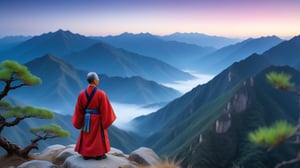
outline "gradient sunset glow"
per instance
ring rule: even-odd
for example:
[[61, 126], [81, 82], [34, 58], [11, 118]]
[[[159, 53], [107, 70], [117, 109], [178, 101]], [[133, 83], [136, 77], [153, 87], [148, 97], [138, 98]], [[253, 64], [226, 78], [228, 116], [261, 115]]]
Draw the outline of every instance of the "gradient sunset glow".
[[143, 32], [147, 32], [158, 35], [165, 35], [177, 32], [195, 32], [213, 35], [232, 37], [252, 37], [272, 35], [276, 35], [282, 37], [290, 37], [300, 34], [300, 0], [92, 0], [88, 1], [76, 0], [63, 1], [57, 0], [2, 0], [0, 3], [0, 37], [11, 35], [37, 35], [47, 32], [62, 29], [85, 35], [95, 35], [100, 36], [120, 34], [124, 32], [138, 33]]

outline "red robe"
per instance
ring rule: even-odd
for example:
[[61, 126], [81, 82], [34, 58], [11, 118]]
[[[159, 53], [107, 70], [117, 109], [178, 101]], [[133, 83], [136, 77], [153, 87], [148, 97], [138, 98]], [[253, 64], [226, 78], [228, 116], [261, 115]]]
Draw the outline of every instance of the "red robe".
[[[84, 156], [91, 157], [99, 156], [104, 154], [110, 151], [110, 145], [108, 136], [107, 129], [113, 123], [116, 118], [116, 116], [112, 107], [104, 91], [97, 89], [87, 109], [99, 109], [100, 114], [90, 114], [90, 132], [85, 132], [81, 131], [75, 149], [75, 151], [79, 153]], [[75, 128], [80, 129], [83, 127], [85, 115], [84, 114], [84, 109], [87, 102], [87, 98], [84, 91], [81, 91], [79, 94], [74, 112], [72, 119], [72, 123]], [[94, 88], [94, 86], [89, 85], [87, 89], [89, 96]]]

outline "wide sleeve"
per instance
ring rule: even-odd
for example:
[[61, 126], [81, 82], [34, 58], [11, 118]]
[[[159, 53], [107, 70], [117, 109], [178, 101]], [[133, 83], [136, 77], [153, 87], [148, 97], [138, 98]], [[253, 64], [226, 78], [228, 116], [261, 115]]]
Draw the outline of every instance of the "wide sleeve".
[[82, 94], [79, 94], [75, 107], [73, 116], [72, 117], [72, 123], [75, 128], [80, 129], [82, 128], [84, 120], [84, 115], [82, 101]]
[[100, 106], [100, 110], [102, 117], [101, 115], [102, 121], [102, 125], [104, 129], [106, 129], [116, 120], [116, 116], [114, 111], [111, 105], [107, 96], [103, 91], [102, 93]]

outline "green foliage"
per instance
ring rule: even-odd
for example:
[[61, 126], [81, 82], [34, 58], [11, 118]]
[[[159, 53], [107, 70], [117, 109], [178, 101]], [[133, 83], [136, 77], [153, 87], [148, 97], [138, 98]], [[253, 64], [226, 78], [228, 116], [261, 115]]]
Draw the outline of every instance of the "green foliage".
[[11, 106], [8, 102], [2, 101], [0, 101], [0, 107], [3, 108], [7, 109], [11, 108]]
[[266, 73], [266, 77], [268, 81], [272, 84], [278, 89], [282, 89], [286, 90], [291, 88], [292, 86], [293, 88], [293, 83], [290, 82], [291, 76], [282, 72], [280, 73], [275, 72], [271, 72], [267, 74]]
[[[8, 91], [15, 89], [28, 85], [28, 86], [40, 84], [41, 80], [40, 78], [31, 74], [27, 67], [20, 64], [14, 61], [3, 61], [0, 65], [0, 80], [6, 83], [3, 89], [0, 93], [0, 100], [8, 95]], [[31, 107], [33, 106], [23, 106], [25, 107], [17, 106], [13, 107], [8, 102], [0, 101], [0, 108], [1, 112], [0, 117], [1, 120], [0, 125], [0, 134], [1, 134], [5, 127], [10, 127], [18, 125], [22, 120], [27, 118], [54, 119], [54, 113], [46, 109]], [[0, 135], [1, 143], [1, 147], [7, 151], [7, 155], [11, 155], [15, 154], [25, 158], [28, 157], [28, 153], [33, 149], [38, 149], [37, 142], [41, 140], [45, 140], [49, 138], [62, 137], [68, 137], [69, 133], [61, 128], [60, 126], [54, 124], [46, 126], [30, 129], [31, 133], [36, 135], [35, 139], [31, 140], [31, 144], [22, 149], [21, 147], [16, 144], [9, 141], [8, 139], [4, 138]], [[17, 82], [13, 85], [11, 84]]]
[[59, 125], [53, 124], [49, 125], [46, 125], [41, 127], [35, 128], [30, 128], [30, 132], [34, 134], [37, 134], [42, 132], [46, 134], [52, 135], [54, 138], [54, 136], [61, 137], [67, 137], [69, 136], [69, 132], [62, 129]]
[[251, 142], [269, 147], [273, 147], [279, 144], [284, 141], [289, 137], [296, 131], [296, 127], [295, 127], [287, 122], [288, 121], [276, 121], [272, 126], [268, 127], [263, 127], [259, 128], [253, 132], [249, 133], [249, 138]]
[[24, 84], [29, 85], [36, 85], [41, 84], [41, 80], [39, 77], [32, 75], [26, 66], [21, 65], [18, 63], [14, 61], [6, 60], [7, 61], [3, 61], [0, 65], [0, 80], [5, 81], [11, 80], [12, 76], [13, 78], [15, 74], [16, 75], [16, 79], [22, 81]]
[[15, 118], [32, 117], [44, 119], [52, 119], [54, 118], [54, 114], [50, 111], [46, 109], [37, 108], [30, 106], [21, 107], [19, 106], [13, 107], [11, 106], [7, 103], [3, 101], [0, 101], [0, 107], [8, 108], [7, 109], [7, 113], [6, 111], [3, 115], [3, 117], [7, 119], [11, 118]]

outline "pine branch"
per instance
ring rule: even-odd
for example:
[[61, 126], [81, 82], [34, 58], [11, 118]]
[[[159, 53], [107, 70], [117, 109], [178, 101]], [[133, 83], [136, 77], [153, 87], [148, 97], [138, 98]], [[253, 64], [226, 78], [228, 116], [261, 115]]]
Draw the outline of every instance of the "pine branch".
[[280, 163], [279, 163], [273, 168], [279, 168], [283, 166], [295, 163], [299, 161], [300, 161], [300, 158], [295, 158], [293, 159], [292, 159], [288, 161], [284, 161]]
[[47, 132], [43, 132], [46, 134], [44, 135], [43, 136], [38, 134], [39, 133], [34, 133], [35, 136], [37, 136], [35, 139], [31, 140], [31, 144], [30, 144], [24, 148], [21, 152], [21, 155], [24, 157], [28, 156], [29, 152], [33, 149], [38, 149], [36, 150], [40, 149], [38, 147], [38, 141], [43, 140], [49, 139], [52, 138], [56, 138], [59, 136], [50, 134]]
[[25, 118], [29, 118], [32, 116], [26, 116], [22, 117], [16, 117], [13, 121], [9, 122], [6, 122], [4, 119], [3, 123], [0, 123], [0, 133], [1, 133], [5, 126], [6, 127], [11, 127], [16, 125], [20, 123], [20, 121], [24, 120]]
[[11, 86], [12, 82], [15, 81], [19, 81], [21, 80], [13, 77], [14, 75], [12, 74], [10, 78], [10, 79], [5, 81], [6, 84], [4, 88], [0, 94], [0, 101], [3, 97], [7, 96], [8, 92], [11, 90], [13, 90], [19, 88], [23, 86], [27, 86], [27, 84], [23, 83], [20, 84], [15, 86]]
[[10, 90], [13, 90], [23, 86], [27, 86], [27, 84], [23, 83], [12, 87], [10, 87]]
[[24, 120], [24, 119], [32, 117], [33, 116], [26, 116], [22, 117], [16, 117], [15, 120], [14, 120], [10, 122], [5, 122], [4, 126], [9, 127], [15, 126], [16, 125], [20, 123], [20, 121]]
[[12, 77], [11, 79], [4, 82], [6, 83], [4, 88], [1, 92], [0, 95], [0, 99], [1, 101], [3, 97], [7, 96], [8, 93], [10, 89], [8, 88], [12, 87], [10, 85], [12, 81]]

